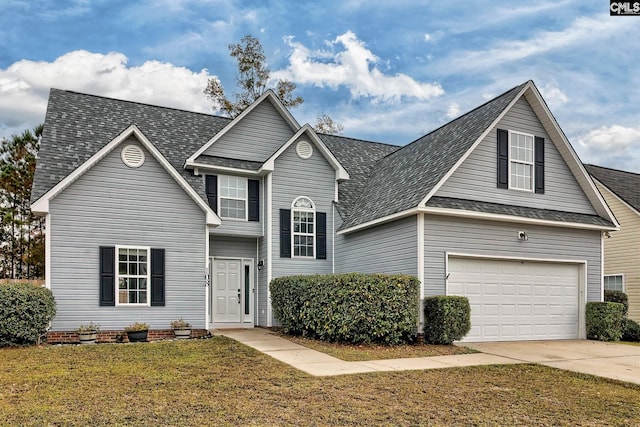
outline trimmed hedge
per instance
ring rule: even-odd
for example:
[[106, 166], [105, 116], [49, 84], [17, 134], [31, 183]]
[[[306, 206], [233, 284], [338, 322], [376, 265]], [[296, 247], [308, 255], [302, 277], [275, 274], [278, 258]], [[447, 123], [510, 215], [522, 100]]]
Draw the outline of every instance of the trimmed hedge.
[[586, 306], [586, 330], [588, 339], [604, 341], [618, 341], [622, 336], [622, 328], [624, 317], [624, 308], [623, 304], [614, 302], [588, 302]]
[[622, 340], [625, 341], [636, 342], [640, 342], [640, 324], [631, 319], [626, 318], [623, 322], [623, 327]]
[[624, 292], [612, 290], [604, 290], [604, 302], [614, 302], [623, 304], [624, 308], [624, 316], [626, 317], [628, 313], [628, 297]]
[[55, 300], [50, 290], [45, 288], [26, 283], [0, 285], [0, 346], [21, 345], [35, 343], [46, 333], [50, 322], [56, 312]]
[[280, 322], [285, 333], [334, 342], [399, 344], [409, 342], [415, 338], [418, 318], [419, 282], [416, 277], [405, 275], [347, 273], [343, 274], [297, 276], [280, 277], [272, 280], [270, 284], [271, 300], [275, 318]]
[[424, 299], [424, 312], [425, 316], [424, 333], [424, 341], [431, 344], [451, 344], [453, 341], [462, 339], [469, 331], [471, 327], [470, 316], [471, 308], [467, 297], [460, 296], [433, 296]]

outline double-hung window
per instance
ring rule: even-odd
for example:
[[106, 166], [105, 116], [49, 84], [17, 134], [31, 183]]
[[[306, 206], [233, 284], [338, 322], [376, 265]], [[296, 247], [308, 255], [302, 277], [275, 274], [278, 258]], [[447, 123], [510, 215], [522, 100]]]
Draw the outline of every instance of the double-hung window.
[[614, 275], [604, 275], [604, 290], [610, 290], [624, 292], [624, 276], [621, 274]]
[[309, 199], [305, 197], [299, 197], [292, 203], [292, 220], [293, 242], [293, 256], [298, 257], [314, 257], [315, 237], [315, 208], [313, 202]]
[[242, 177], [228, 176], [221, 175], [219, 178], [219, 213], [222, 218], [233, 219], [247, 220], [247, 178]]
[[139, 247], [125, 247], [121, 246], [117, 248], [117, 271], [118, 294], [117, 305], [149, 305], [150, 279], [150, 265], [149, 248]]
[[534, 137], [535, 136], [511, 131], [509, 134], [509, 172], [510, 176], [509, 183], [510, 188], [520, 190], [529, 191], [533, 191], [534, 187]]

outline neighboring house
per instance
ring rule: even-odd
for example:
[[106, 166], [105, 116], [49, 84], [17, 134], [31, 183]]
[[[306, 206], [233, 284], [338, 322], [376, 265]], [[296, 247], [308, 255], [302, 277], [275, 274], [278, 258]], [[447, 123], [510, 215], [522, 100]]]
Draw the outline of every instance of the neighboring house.
[[309, 125], [300, 125], [270, 90], [236, 118], [230, 119], [52, 89], [33, 188], [33, 211], [46, 217], [46, 284], [53, 291], [59, 308], [49, 335], [56, 340], [88, 320], [101, 324], [103, 330], [118, 330], [135, 321], [145, 321], [158, 330], [167, 329], [170, 321], [182, 317], [198, 329], [275, 325], [268, 287], [271, 278], [287, 275], [356, 271], [413, 274], [422, 281], [421, 297], [441, 294], [468, 295], [472, 306], [472, 328], [467, 341], [585, 338], [585, 301], [602, 299], [602, 233], [618, 229], [616, 221], [531, 80], [512, 89], [404, 147], [316, 133]]
[[610, 233], [610, 238], [604, 239], [604, 289], [623, 291], [627, 294], [629, 303], [629, 317], [634, 320], [640, 322], [640, 174], [591, 165], [586, 165], [586, 169], [594, 179], [597, 187], [619, 222], [621, 230]]

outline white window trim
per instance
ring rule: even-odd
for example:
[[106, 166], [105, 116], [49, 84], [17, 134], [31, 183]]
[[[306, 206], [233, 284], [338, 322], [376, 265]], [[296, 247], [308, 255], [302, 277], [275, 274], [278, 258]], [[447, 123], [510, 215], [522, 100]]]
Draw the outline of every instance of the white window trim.
[[625, 292], [625, 277], [624, 273], [618, 273], [616, 274], [604, 274], [603, 277], [603, 292], [605, 289], [604, 278], [608, 277], [612, 277], [619, 276], [622, 278], [622, 291], [620, 292]]
[[[116, 245], [115, 248], [115, 294], [115, 305], [122, 307], [143, 307], [150, 306], [151, 292], [151, 248], [147, 246]], [[147, 303], [119, 303], [119, 281], [120, 277], [119, 268], [119, 249], [128, 249], [147, 250]]]
[[[229, 175], [218, 175], [217, 184], [218, 185], [217, 192], [217, 202], [218, 206], [217, 207], [220, 218], [229, 221], [248, 222], [248, 178], [239, 176]], [[244, 181], [245, 191], [245, 198], [235, 197], [222, 197], [221, 190], [222, 178], [231, 178], [238, 179]], [[245, 214], [244, 219], [242, 218], [223, 217], [222, 214], [221, 202], [223, 198], [230, 200], [243, 200], [245, 203]]]
[[[512, 190], [525, 192], [530, 193], [535, 193], [535, 135], [523, 132], [508, 130], [508, 175], [509, 189]], [[532, 138], [533, 143], [532, 150], [532, 162], [518, 161], [512, 160], [512, 134], [524, 135]], [[531, 166], [531, 190], [515, 187], [512, 183], [512, 163], [526, 164]]]
[[[312, 199], [306, 196], [299, 196], [294, 199], [291, 205], [291, 258], [311, 259], [315, 259], [316, 253], [316, 235], [317, 231], [316, 210], [316, 206]], [[303, 256], [299, 255], [295, 255], [295, 235], [310, 236], [310, 233], [296, 233], [294, 227], [294, 217], [295, 219], [294, 211], [309, 212], [313, 212], [313, 232], [312, 236], [313, 242], [312, 251], [312, 255], [307, 255]], [[308, 199], [313, 208], [305, 208], [295, 207], [296, 202], [301, 199]]]

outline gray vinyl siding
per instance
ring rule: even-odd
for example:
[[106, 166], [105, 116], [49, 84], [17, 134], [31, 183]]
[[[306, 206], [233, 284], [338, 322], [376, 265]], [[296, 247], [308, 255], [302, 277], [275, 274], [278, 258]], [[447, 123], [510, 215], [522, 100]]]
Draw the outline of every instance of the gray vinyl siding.
[[206, 150], [203, 154], [228, 158], [255, 161], [265, 161], [293, 136], [294, 132], [291, 128], [269, 101], [265, 101], [258, 105], [245, 117]]
[[[449, 197], [505, 204], [588, 214], [597, 214], [533, 111], [524, 97], [521, 97], [469, 156], [436, 193], [436, 196]], [[501, 189], [497, 188], [497, 129], [502, 129], [526, 133], [545, 138], [545, 194], [540, 194], [522, 191]]]
[[[109, 154], [50, 202], [51, 235], [51, 288], [57, 301], [57, 314], [52, 323], [52, 330], [72, 330], [90, 321], [100, 324], [103, 330], [119, 330], [136, 321], [149, 323], [153, 329], [169, 329], [171, 320], [182, 318], [192, 323], [195, 328], [205, 328], [205, 280], [206, 233], [204, 212], [197, 205], [145, 149], [145, 165], [135, 169], [125, 166], [120, 159], [121, 148], [133, 141], [127, 141]], [[165, 249], [165, 307], [99, 307], [99, 247], [117, 245], [142, 246]]]
[[417, 224], [416, 215], [402, 219], [353, 233], [336, 236], [336, 272], [389, 273], [399, 273], [417, 275]]
[[[335, 172], [333, 168], [320, 153], [315, 146], [311, 158], [304, 160], [297, 156], [294, 143], [276, 160], [273, 175], [273, 278], [277, 277], [302, 274], [327, 274], [332, 272], [332, 253], [333, 237], [331, 233], [331, 225], [333, 221], [333, 203], [335, 192]], [[327, 224], [327, 259], [323, 260], [312, 258], [280, 258], [280, 209], [291, 209], [292, 202], [301, 195], [310, 198], [315, 205], [316, 212], [325, 212]]]
[[[600, 301], [601, 261], [601, 233], [597, 231], [515, 224], [427, 215], [425, 221], [425, 296], [445, 294], [445, 253], [452, 252], [473, 255], [483, 255], [501, 257], [513, 257], [534, 258], [548, 260], [574, 260], [578, 262], [587, 262], [587, 298], [591, 301]], [[517, 240], [517, 233], [522, 230], [528, 233], [528, 241]]]
[[220, 257], [252, 259], [256, 260], [257, 254], [257, 239], [225, 236], [218, 236], [212, 235], [209, 240], [210, 244], [210, 256], [215, 257]]

